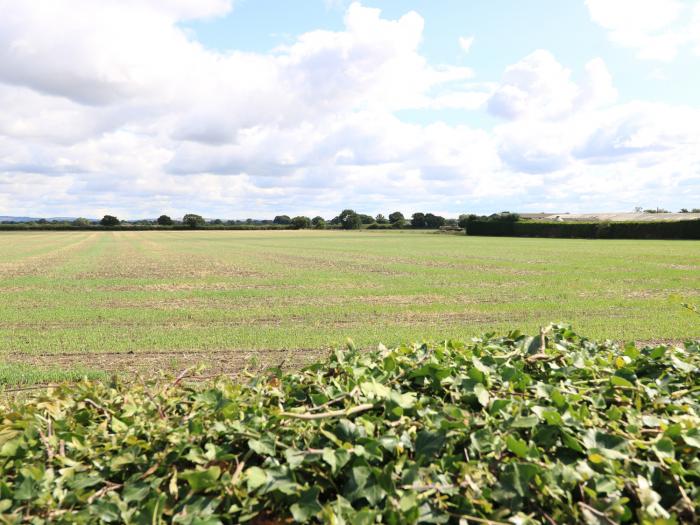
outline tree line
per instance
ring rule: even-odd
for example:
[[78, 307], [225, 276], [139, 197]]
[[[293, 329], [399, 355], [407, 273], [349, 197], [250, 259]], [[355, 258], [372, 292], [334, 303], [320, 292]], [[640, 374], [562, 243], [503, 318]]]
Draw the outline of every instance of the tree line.
[[[408, 217], [398, 210], [386, 216], [380, 213], [375, 216], [357, 212], [352, 209], [346, 209], [328, 221], [319, 215], [314, 217], [302, 216], [277, 215], [271, 220], [266, 219], [224, 220], [219, 219], [207, 220], [203, 216], [192, 213], [185, 214], [181, 219], [174, 219], [164, 214], [155, 219], [133, 220], [122, 220], [114, 215], [105, 215], [99, 220], [92, 220], [84, 218], [78, 218], [71, 221], [39, 219], [35, 221], [2, 221], [0, 224], [15, 225], [38, 226], [48, 225], [62, 227], [87, 228], [97, 226], [109, 228], [123, 226], [199, 228], [210, 227], [231, 227], [252, 228], [324, 229], [329, 228], [351, 230], [364, 228], [373, 229], [405, 228], [420, 229], [437, 229], [445, 227], [466, 228], [470, 222], [519, 222], [520, 215], [506, 211], [489, 215], [462, 214], [457, 218], [447, 218], [431, 213], [417, 212]], [[684, 208], [678, 213], [700, 213], [700, 208], [689, 209]], [[668, 213], [667, 210], [658, 208], [654, 210], [642, 210], [646, 213]], [[641, 211], [640, 207], [634, 211]]]
[[40, 219], [32, 224], [48, 224], [81, 227], [99, 226], [106, 227], [116, 227], [124, 225], [145, 226], [186, 226], [192, 228], [202, 228], [208, 226], [272, 226], [285, 227], [293, 229], [323, 229], [330, 228], [351, 230], [364, 228], [400, 228], [437, 229], [444, 226], [459, 226], [467, 215], [461, 215], [459, 219], [450, 219], [431, 213], [416, 212], [408, 218], [398, 211], [385, 215], [380, 213], [374, 216], [357, 212], [351, 209], [345, 209], [341, 213], [329, 220], [319, 216], [312, 217], [302, 216], [277, 215], [271, 220], [256, 220], [252, 219], [224, 221], [220, 219], [206, 220], [203, 216], [192, 213], [185, 214], [181, 219], [174, 219], [167, 215], [162, 215], [153, 220], [148, 219], [132, 221], [121, 220], [116, 215], [105, 215], [98, 221], [82, 218], [78, 218], [72, 221], [64, 221]]

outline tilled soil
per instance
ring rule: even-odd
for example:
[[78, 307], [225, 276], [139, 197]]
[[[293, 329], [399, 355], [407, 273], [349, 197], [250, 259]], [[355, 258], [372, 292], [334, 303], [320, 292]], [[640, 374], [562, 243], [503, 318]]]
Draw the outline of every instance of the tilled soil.
[[28, 354], [14, 353], [5, 356], [5, 361], [10, 364], [23, 364], [43, 369], [71, 369], [77, 367], [87, 368], [125, 377], [129, 377], [149, 379], [161, 375], [175, 375], [189, 369], [188, 375], [225, 376], [237, 376], [246, 371], [254, 373], [270, 368], [278, 367], [284, 370], [298, 369], [324, 357], [326, 352], [319, 350], [296, 349], [290, 350], [219, 351], [135, 352], [39, 354]]

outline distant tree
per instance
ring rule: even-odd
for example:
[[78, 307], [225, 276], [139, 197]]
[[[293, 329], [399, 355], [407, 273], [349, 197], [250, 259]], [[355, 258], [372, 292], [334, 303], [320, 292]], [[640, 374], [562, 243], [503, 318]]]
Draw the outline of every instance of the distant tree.
[[390, 222], [389, 221], [385, 216], [380, 213], [375, 218], [376, 223], [379, 224], [387, 224]]
[[693, 208], [691, 211], [691, 213], [700, 213], [700, 208]]
[[73, 220], [71, 224], [74, 226], [79, 227], [85, 227], [90, 226], [91, 223], [88, 219], [80, 217]]
[[444, 226], [446, 221], [444, 217], [438, 216], [431, 213], [425, 214], [425, 221], [426, 227], [436, 229]]
[[340, 216], [335, 216], [334, 218], [330, 220], [330, 224], [333, 225], [340, 225], [341, 223], [341, 221]]
[[116, 226], [120, 224], [120, 221], [116, 216], [106, 215], [100, 220], [100, 225], [108, 227], [112, 227]]
[[642, 213], [643, 211], [643, 207], [638, 206], [634, 208], [634, 212], [637, 213]]
[[251, 218], [247, 218], [245, 222], [246, 222], [247, 225], [253, 225], [254, 223], [253, 219]]
[[42, 218], [38, 220], [37, 219], [37, 224], [48, 224], [49, 221], [46, 219]]
[[414, 228], [426, 228], [425, 214], [421, 213], [422, 212], [417, 212], [412, 215], [411, 226]]
[[510, 211], [504, 211], [499, 213], [495, 213], [488, 216], [484, 216], [478, 217], [474, 220], [496, 222], [519, 222], [520, 218], [519, 214], [508, 212]]
[[165, 215], [161, 215], [157, 220], [157, 224], [161, 226], [169, 226], [173, 225], [173, 221], [170, 216]]
[[502, 212], [501, 213], [499, 219], [502, 222], [517, 222], [521, 219], [520, 218], [519, 214], [506, 211]]
[[220, 219], [216, 219], [209, 222], [211, 223], [209, 224], [214, 225], [223, 225], [223, 221]]
[[371, 216], [366, 214], [358, 214], [363, 225], [364, 224], [371, 224], [375, 223], [375, 219]]
[[183, 216], [182, 223], [190, 227], [191, 228], [195, 228], [200, 227], [205, 225], [206, 223], [202, 216], [194, 214], [187, 214]]
[[663, 213], [669, 213], [669, 211], [665, 209], [659, 208], [655, 208], [657, 209], [646, 209], [645, 208], [644, 213], [654, 214]]
[[402, 223], [405, 222], [405, 218], [403, 214], [401, 212], [397, 211], [392, 213], [389, 216], [389, 222], [393, 224], [398, 222], [401, 221]]
[[478, 216], [474, 214], [463, 214], [461, 215], [460, 215], [458, 220], [457, 225], [462, 228], [466, 228], [469, 222], [472, 222], [478, 219]]
[[279, 215], [274, 218], [273, 222], [274, 224], [283, 225], [290, 225], [291, 223], [291, 219], [289, 216], [285, 215]]
[[689, 210], [687, 208], [683, 208], [678, 212], [681, 213], [689, 213]]
[[298, 216], [291, 219], [291, 224], [294, 228], [299, 229], [307, 229], [311, 227], [311, 219], [305, 216]]
[[326, 222], [324, 218], [320, 216], [317, 216], [313, 218], [311, 222], [312, 224], [315, 229], [325, 229], [326, 225]]
[[354, 229], [361, 229], [362, 221], [360, 217], [355, 211], [350, 209], [347, 209], [342, 211], [338, 217], [341, 225], [343, 229], [349, 230]]

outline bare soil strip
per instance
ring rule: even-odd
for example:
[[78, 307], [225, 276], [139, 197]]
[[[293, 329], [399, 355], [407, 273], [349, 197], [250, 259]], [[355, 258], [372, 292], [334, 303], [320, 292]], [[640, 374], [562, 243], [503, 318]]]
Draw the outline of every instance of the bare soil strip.
[[278, 367], [284, 370], [297, 369], [314, 362], [325, 355], [325, 351], [302, 349], [289, 350], [221, 351], [197, 351], [118, 353], [120, 352], [92, 353], [36, 354], [32, 355], [17, 353], [7, 354], [5, 361], [9, 364], [28, 364], [40, 370], [56, 369], [56, 368], [68, 370], [81, 367], [126, 377], [136, 377], [151, 378], [162, 374], [175, 374], [185, 369], [202, 367], [201, 374], [238, 376], [245, 371], [256, 372], [269, 368]]

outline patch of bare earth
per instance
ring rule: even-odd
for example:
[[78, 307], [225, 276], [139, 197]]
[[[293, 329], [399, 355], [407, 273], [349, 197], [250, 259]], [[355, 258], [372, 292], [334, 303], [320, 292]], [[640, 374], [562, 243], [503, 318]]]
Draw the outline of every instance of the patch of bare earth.
[[296, 349], [292, 350], [209, 351], [146, 352], [126, 353], [113, 352], [103, 353], [88, 353], [38, 354], [29, 355], [16, 353], [6, 355], [5, 361], [9, 364], [23, 364], [35, 367], [40, 370], [73, 369], [78, 367], [101, 371], [127, 378], [153, 378], [162, 374], [173, 375], [189, 369], [193, 376], [238, 376], [244, 372], [258, 373], [266, 369], [278, 367], [284, 370], [298, 369], [321, 359], [327, 352], [320, 350]]
[[0, 278], [9, 277], [16, 277], [34, 275], [45, 275], [56, 269], [59, 266], [65, 263], [81, 251], [87, 246], [95, 242], [98, 235], [97, 233], [92, 233], [77, 241], [65, 244], [48, 252], [24, 258], [20, 260], [9, 263], [0, 263]]

